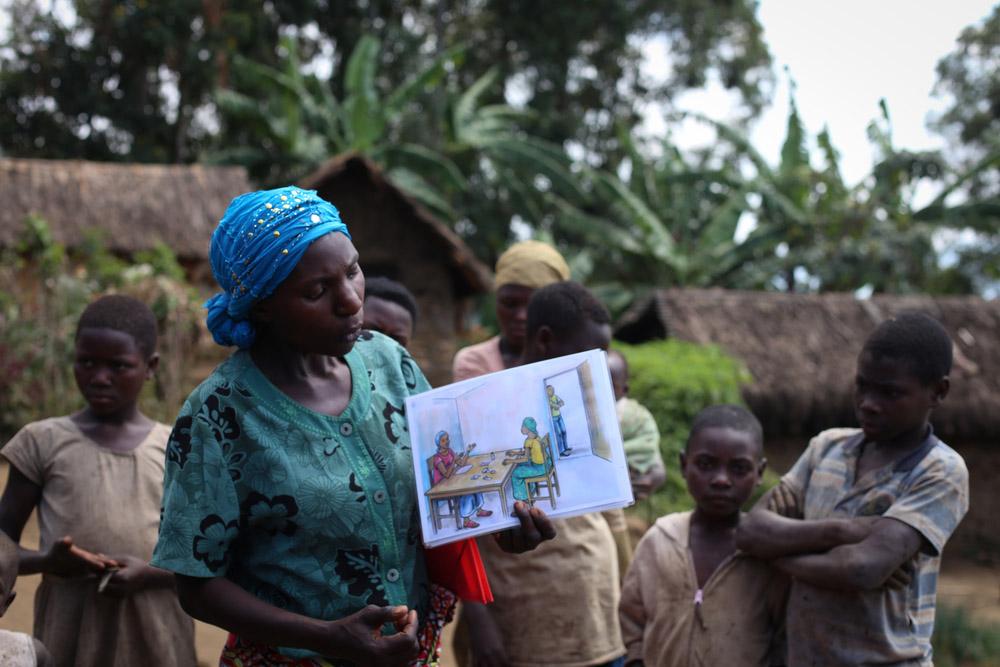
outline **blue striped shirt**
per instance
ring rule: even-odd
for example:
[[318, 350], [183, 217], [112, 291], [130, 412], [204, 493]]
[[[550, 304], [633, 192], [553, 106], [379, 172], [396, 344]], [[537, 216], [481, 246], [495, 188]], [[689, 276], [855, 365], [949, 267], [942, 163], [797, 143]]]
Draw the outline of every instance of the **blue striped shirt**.
[[912, 527], [925, 538], [925, 545], [914, 558], [912, 582], [902, 590], [838, 591], [795, 581], [790, 594], [787, 625], [789, 665], [892, 665], [929, 667], [932, 663], [931, 637], [934, 623], [937, 581], [942, 548], [968, 509], [968, 473], [962, 457], [930, 433], [922, 446], [896, 463], [870, 472], [859, 479], [854, 479], [865, 438], [859, 429], [831, 429], [818, 434], [782, 481], [797, 495], [805, 520], [875, 516], [891, 517]]

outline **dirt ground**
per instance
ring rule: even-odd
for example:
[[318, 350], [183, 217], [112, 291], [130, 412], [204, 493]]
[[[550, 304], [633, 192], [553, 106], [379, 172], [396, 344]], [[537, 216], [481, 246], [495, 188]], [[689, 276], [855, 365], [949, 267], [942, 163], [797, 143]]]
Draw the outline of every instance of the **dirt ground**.
[[[941, 603], [964, 608], [974, 620], [980, 623], [1000, 626], [1000, 567], [992, 567], [950, 558], [946, 550], [939, 584], [938, 599]], [[19, 578], [16, 587], [17, 597], [9, 610], [0, 620], [0, 628], [31, 633], [34, 592], [40, 581], [40, 574]], [[218, 655], [227, 635], [222, 629], [196, 621], [196, 638], [199, 667], [210, 667], [218, 664]], [[28, 548], [37, 547], [38, 539], [38, 527], [34, 513], [25, 528], [22, 544]], [[452, 624], [445, 629], [442, 665], [454, 665], [450, 650]], [[6, 465], [0, 465], [0, 488], [6, 487], [7, 469]]]

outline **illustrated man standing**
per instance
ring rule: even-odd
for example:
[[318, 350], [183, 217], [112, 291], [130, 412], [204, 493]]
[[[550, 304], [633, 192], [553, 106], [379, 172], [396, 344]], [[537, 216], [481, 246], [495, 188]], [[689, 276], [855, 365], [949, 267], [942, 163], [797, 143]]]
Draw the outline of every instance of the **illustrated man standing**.
[[553, 385], [546, 385], [546, 391], [548, 396], [549, 406], [558, 446], [560, 458], [567, 456], [572, 452], [572, 448], [569, 448], [567, 442], [567, 433], [565, 423], [561, 413], [561, 409], [565, 404], [563, 400], [555, 394]]

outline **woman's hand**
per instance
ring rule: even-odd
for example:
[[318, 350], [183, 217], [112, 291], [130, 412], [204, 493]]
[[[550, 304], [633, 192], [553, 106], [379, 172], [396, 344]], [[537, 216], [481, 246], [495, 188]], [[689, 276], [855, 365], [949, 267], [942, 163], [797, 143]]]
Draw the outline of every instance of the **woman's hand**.
[[556, 537], [556, 530], [549, 519], [540, 508], [530, 508], [524, 503], [519, 501], [514, 504], [514, 511], [520, 522], [520, 527], [493, 534], [500, 549], [509, 553], [521, 553], [533, 550], [541, 543]]
[[103, 590], [98, 591], [111, 596], [123, 597], [131, 595], [142, 590], [157, 587], [167, 587], [173, 584], [173, 577], [172, 573], [151, 566], [142, 559], [129, 555], [114, 557], [118, 570], [114, 571]]
[[[362, 610], [343, 619], [330, 623], [331, 630], [329, 646], [318, 646], [321, 654], [346, 658], [359, 665], [401, 666], [406, 665], [416, 657], [419, 651], [417, 636], [418, 622], [416, 611], [403, 606], [383, 607], [369, 605]], [[381, 632], [385, 624], [392, 624], [398, 632], [387, 636]]]
[[74, 545], [72, 537], [65, 536], [53, 544], [43, 557], [43, 566], [41, 571], [63, 577], [79, 577], [91, 574], [99, 574], [104, 572], [107, 568], [116, 566], [115, 561], [103, 555], [90, 552]]

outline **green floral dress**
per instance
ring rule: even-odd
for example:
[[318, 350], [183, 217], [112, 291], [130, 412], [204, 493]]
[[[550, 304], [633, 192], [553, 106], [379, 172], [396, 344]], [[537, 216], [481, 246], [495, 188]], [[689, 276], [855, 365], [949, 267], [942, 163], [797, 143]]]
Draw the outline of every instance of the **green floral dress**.
[[[404, 416], [404, 398], [430, 388], [410, 354], [389, 338], [366, 331], [346, 359], [352, 375], [352, 393], [348, 407], [338, 418], [316, 413], [291, 400], [268, 381], [245, 351], [235, 353], [189, 396], [180, 413], [168, 443], [160, 533], [152, 564], [191, 577], [226, 577], [268, 604], [313, 618], [331, 620], [342, 618], [368, 605], [407, 605], [423, 614], [429, 595], [420, 537], [410, 443]], [[309, 657], [308, 651], [280, 648], [288, 657]]]

